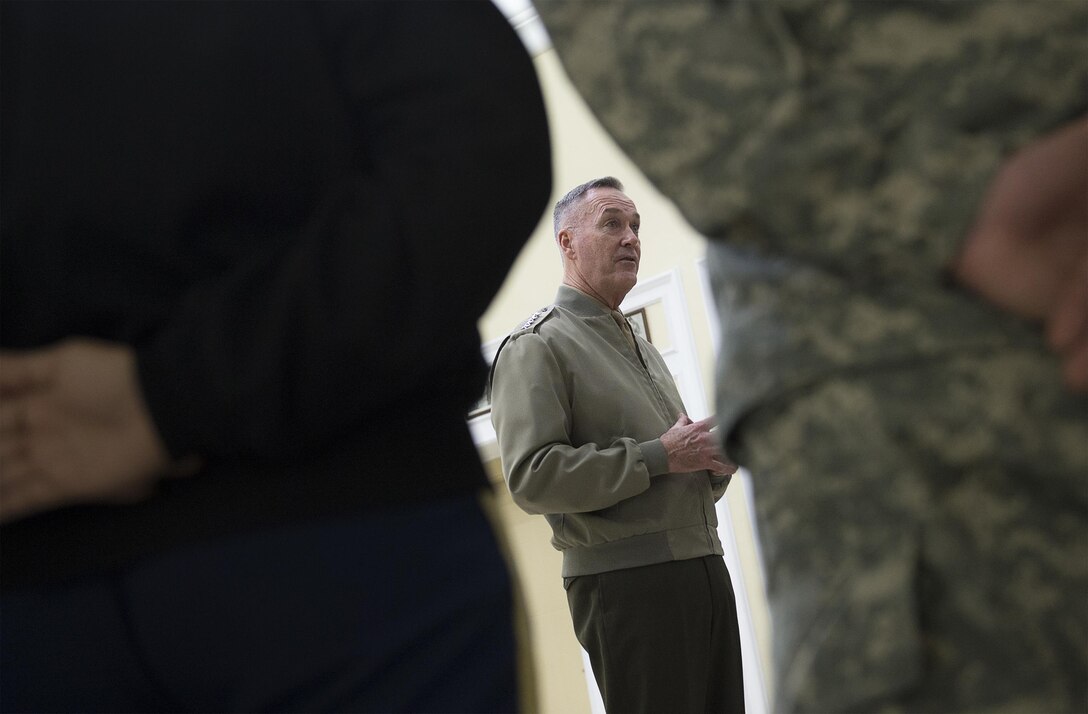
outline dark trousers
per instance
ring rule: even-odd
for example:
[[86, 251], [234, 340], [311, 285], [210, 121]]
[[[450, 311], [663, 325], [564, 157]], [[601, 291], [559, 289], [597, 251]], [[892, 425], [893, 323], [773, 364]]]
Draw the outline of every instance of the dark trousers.
[[179, 549], [122, 571], [57, 585], [11, 590], [0, 601], [0, 707], [5, 711], [165, 711], [512, 712], [518, 708], [510, 579], [492, 530], [475, 496], [393, 509], [335, 522], [283, 528]]
[[680, 714], [702, 712], [744, 712], [742, 663], [734, 593], [725, 564], [720, 556], [690, 559], [566, 579], [567, 595], [577, 637], [589, 656], [608, 714], [644, 713], [649, 714]]

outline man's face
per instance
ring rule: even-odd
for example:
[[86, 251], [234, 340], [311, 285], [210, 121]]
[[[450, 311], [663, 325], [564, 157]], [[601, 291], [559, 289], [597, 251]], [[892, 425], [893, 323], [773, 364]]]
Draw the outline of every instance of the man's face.
[[560, 231], [558, 239], [566, 259], [566, 281], [590, 294], [594, 294], [615, 309], [636, 283], [641, 251], [639, 233], [640, 217], [634, 204], [623, 192], [609, 188], [595, 188], [586, 193], [582, 203], [568, 224], [571, 228]]

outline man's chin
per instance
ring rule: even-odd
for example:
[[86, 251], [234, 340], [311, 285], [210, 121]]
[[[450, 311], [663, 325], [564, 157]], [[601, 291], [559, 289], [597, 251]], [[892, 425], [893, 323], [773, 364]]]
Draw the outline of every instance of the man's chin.
[[623, 291], [625, 295], [637, 284], [637, 270], [630, 273], [625, 273], [617, 276], [617, 284]]

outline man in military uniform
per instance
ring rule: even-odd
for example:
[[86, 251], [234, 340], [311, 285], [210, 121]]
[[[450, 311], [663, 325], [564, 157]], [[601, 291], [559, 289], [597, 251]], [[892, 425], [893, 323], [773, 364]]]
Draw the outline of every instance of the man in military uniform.
[[1088, 103], [1088, 5], [1082, 2], [848, 2], [844, 0], [588, 4], [541, 0], [537, 5], [570, 77], [615, 140], [710, 242], [710, 264], [722, 326], [717, 413], [730, 452], [752, 472], [773, 622], [778, 711], [1085, 711], [1088, 671], [1088, 423], [1082, 392], [1088, 382], [1088, 124], [1083, 119]]
[[691, 423], [663, 358], [648, 341], [634, 335], [618, 307], [636, 282], [641, 253], [639, 214], [618, 180], [608, 177], [584, 183], [569, 192], [554, 208], [554, 226], [565, 274], [554, 305], [533, 315], [501, 345], [492, 374], [492, 409], [504, 474], [515, 502], [529, 513], [544, 514], [553, 529], [553, 545], [563, 553], [563, 576], [577, 637], [589, 654], [606, 707], [610, 712], [738, 712], [744, 709], [741, 657], [734, 596], [722, 555], [714, 504], [724, 493], [735, 466], [728, 462], [710, 432], [712, 418]]

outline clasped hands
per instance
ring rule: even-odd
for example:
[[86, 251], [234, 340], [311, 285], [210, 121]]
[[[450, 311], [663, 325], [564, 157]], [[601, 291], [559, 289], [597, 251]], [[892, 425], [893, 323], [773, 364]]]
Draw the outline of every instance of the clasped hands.
[[126, 345], [74, 338], [50, 347], [26, 352], [0, 352], [0, 523], [80, 502], [119, 503], [140, 500], [151, 493], [159, 477], [170, 472], [172, 467], [167, 450], [154, 426], [139, 389], [134, 354]]
[[721, 448], [716, 437], [711, 431], [714, 425], [714, 417], [708, 417], [693, 423], [686, 414], [681, 413], [676, 423], [660, 437], [668, 456], [669, 473], [682, 473], [706, 470], [717, 476], [731, 475], [736, 472], [737, 466], [728, 460]]

